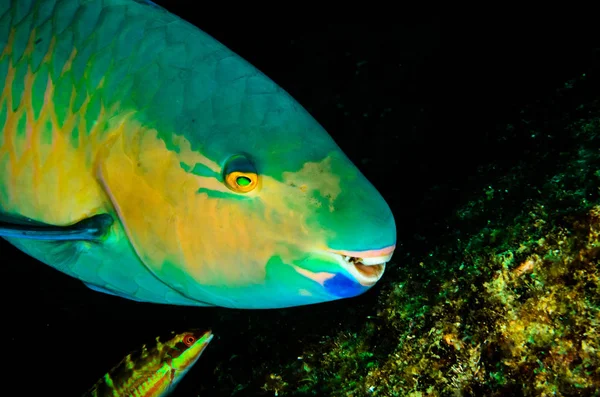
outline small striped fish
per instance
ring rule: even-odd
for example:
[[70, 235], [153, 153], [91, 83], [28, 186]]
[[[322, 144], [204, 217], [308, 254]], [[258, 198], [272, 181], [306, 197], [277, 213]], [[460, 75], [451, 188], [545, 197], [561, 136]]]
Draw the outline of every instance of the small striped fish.
[[160, 397], [169, 395], [175, 388], [178, 383], [194, 365], [213, 337], [212, 331], [206, 331], [192, 330], [184, 333], [177, 334], [163, 344], [157, 336], [156, 343], [151, 346], [144, 345], [140, 350], [128, 354], [123, 360], [100, 379], [83, 397], [122, 397], [126, 396], [147, 397]]

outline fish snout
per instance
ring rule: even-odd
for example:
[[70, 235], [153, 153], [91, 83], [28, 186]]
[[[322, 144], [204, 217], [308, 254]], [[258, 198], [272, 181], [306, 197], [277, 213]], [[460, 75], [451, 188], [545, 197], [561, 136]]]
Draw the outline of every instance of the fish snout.
[[379, 281], [385, 270], [386, 263], [390, 261], [395, 250], [395, 244], [381, 249], [361, 251], [331, 250], [328, 252], [335, 256], [336, 261], [363, 286], [370, 287]]

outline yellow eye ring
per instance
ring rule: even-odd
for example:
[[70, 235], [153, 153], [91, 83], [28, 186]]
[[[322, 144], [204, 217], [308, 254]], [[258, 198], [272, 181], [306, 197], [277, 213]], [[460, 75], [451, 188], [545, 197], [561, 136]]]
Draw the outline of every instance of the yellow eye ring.
[[255, 189], [258, 183], [258, 177], [256, 173], [249, 172], [245, 172], [233, 171], [226, 175], [225, 181], [230, 190], [241, 193], [246, 193], [251, 191]]

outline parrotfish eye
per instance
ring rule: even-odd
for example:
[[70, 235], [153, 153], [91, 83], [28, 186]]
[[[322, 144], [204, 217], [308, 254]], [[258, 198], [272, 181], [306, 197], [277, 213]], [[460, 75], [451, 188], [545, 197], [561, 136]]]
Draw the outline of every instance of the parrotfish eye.
[[246, 193], [255, 189], [258, 185], [258, 174], [252, 162], [245, 155], [236, 155], [229, 158], [226, 163], [224, 169], [224, 179], [225, 183], [230, 190], [240, 193]]
[[196, 339], [193, 335], [189, 334], [188, 334], [184, 336], [183, 341], [185, 345], [189, 347], [193, 345], [196, 341]]

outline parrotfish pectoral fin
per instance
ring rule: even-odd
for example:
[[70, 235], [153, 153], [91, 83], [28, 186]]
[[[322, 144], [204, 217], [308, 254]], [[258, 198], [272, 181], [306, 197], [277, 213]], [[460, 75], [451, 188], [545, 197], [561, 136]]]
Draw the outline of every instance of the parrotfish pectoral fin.
[[25, 218], [21, 218], [7, 215], [0, 216], [0, 237], [53, 241], [67, 241], [84, 240], [91, 241], [100, 240], [108, 231], [114, 221], [111, 215], [105, 214], [99, 214], [82, 220], [74, 224], [67, 226], [59, 226], [49, 225]]
[[117, 292], [113, 291], [88, 283], [83, 282], [83, 284], [90, 289], [94, 291], [126, 299], [138, 302], [142, 302], [142, 300], [139, 300], [129, 295], [122, 294]]

